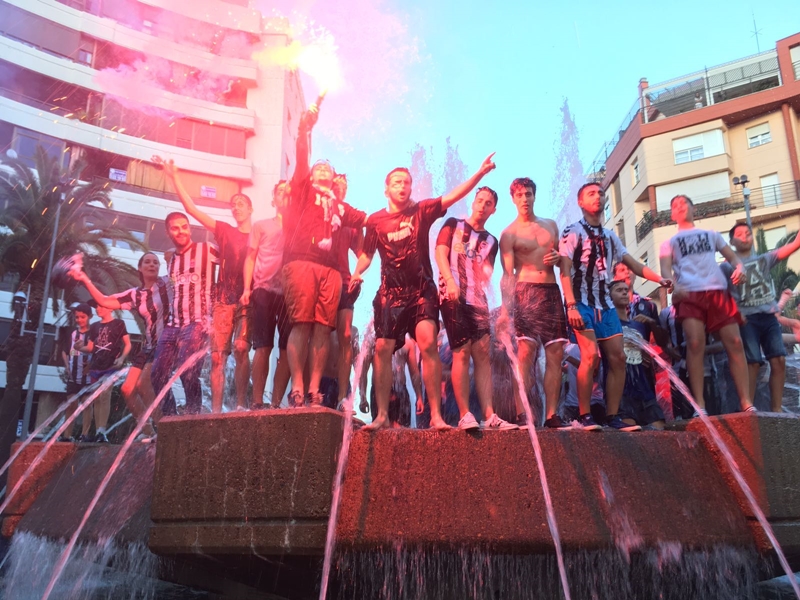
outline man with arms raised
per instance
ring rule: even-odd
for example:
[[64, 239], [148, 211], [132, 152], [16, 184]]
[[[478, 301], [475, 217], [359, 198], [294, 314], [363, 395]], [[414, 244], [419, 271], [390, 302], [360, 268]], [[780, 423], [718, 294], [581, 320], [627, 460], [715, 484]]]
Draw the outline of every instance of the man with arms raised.
[[438, 306], [436, 285], [434, 281], [428, 247], [430, 226], [451, 206], [468, 194], [488, 172], [495, 168], [493, 154], [486, 158], [477, 172], [464, 183], [439, 198], [414, 202], [411, 198], [412, 178], [407, 168], [395, 168], [386, 176], [385, 192], [389, 207], [373, 214], [368, 219], [364, 245], [350, 283], [351, 291], [362, 283], [362, 276], [371, 263], [376, 249], [381, 255], [381, 284], [373, 303], [376, 338], [376, 347], [373, 367], [376, 387], [377, 416], [368, 428], [377, 429], [391, 426], [388, 411], [392, 381], [392, 355], [395, 349], [404, 346], [406, 332], [417, 341], [422, 356], [424, 385], [431, 405], [431, 426], [436, 429], [449, 429], [441, 414], [441, 389], [442, 369], [437, 349]]
[[[753, 251], [753, 233], [746, 223], [736, 223], [729, 232], [730, 243], [744, 266], [745, 276], [740, 284], [730, 288], [742, 315], [747, 321], [739, 329], [748, 365], [751, 400], [755, 398], [758, 371], [762, 361], [762, 353], [770, 365], [769, 387], [771, 399], [770, 408], [771, 412], [781, 412], [786, 370], [785, 358], [786, 350], [783, 342], [782, 329], [776, 315], [780, 313], [775, 286], [770, 270], [779, 262], [787, 259], [800, 248], [800, 235], [796, 235], [792, 242], [762, 254]], [[729, 280], [734, 269], [728, 263], [723, 263], [721, 268]]]
[[467, 219], [448, 218], [437, 237], [436, 260], [440, 272], [439, 295], [442, 316], [453, 357], [451, 375], [454, 392], [460, 415], [459, 429], [475, 429], [479, 425], [469, 409], [469, 376], [470, 358], [474, 364], [474, 377], [482, 413], [481, 427], [490, 430], [518, 429], [516, 425], [508, 423], [495, 414], [492, 404], [492, 375], [489, 355], [490, 337], [490, 318], [485, 289], [490, 283], [498, 247], [498, 240], [485, 229], [486, 221], [496, 211], [497, 193], [489, 187], [480, 187], [472, 204], [472, 212]]
[[[557, 250], [558, 228], [554, 221], [534, 216], [536, 185], [530, 178], [517, 178], [511, 184], [510, 193], [518, 212], [517, 219], [502, 232], [500, 243], [503, 277], [501, 283], [504, 305], [513, 308], [514, 324], [518, 345], [518, 360], [526, 391], [531, 388], [530, 371], [539, 347], [544, 347], [546, 362], [544, 381], [546, 427], [553, 428], [568, 427], [556, 413], [558, 405], [564, 344], [568, 341], [562, 298], [555, 278], [554, 267], [561, 261]], [[526, 414], [518, 388], [514, 386], [518, 425], [526, 425]]]
[[237, 192], [230, 198], [229, 205], [236, 227], [212, 217], [199, 209], [182, 184], [178, 170], [173, 161], [154, 156], [152, 161], [163, 166], [165, 174], [173, 184], [186, 211], [209, 231], [214, 234], [219, 253], [220, 267], [213, 297], [211, 343], [211, 374], [212, 410], [218, 413], [222, 411], [225, 380], [224, 368], [232, 348], [236, 364], [234, 376], [238, 408], [242, 409], [246, 407], [250, 370], [249, 350], [250, 344], [246, 307], [239, 302], [244, 287], [243, 266], [248, 246], [248, 238], [251, 230], [252, 202], [248, 196]]
[[[283, 274], [284, 291], [287, 313], [292, 327], [287, 346], [292, 388], [289, 401], [290, 406], [302, 406], [306, 401], [313, 406], [321, 406], [323, 401], [320, 384], [330, 347], [330, 333], [337, 323], [337, 312], [342, 289], [342, 280], [337, 268], [336, 255], [333, 251], [343, 228], [362, 228], [367, 214], [355, 209], [337, 198], [333, 186], [335, 173], [330, 164], [322, 161], [309, 168], [309, 152], [311, 131], [318, 118], [318, 107], [313, 105], [301, 118], [296, 148], [297, 156], [296, 168], [290, 184], [291, 193], [284, 219], [285, 244]], [[304, 369], [310, 354], [309, 394], [304, 394]]]
[[605, 201], [603, 190], [597, 183], [587, 183], [580, 188], [577, 195], [583, 218], [565, 228], [559, 244], [562, 286], [566, 301], [568, 321], [575, 333], [580, 350], [581, 360], [577, 381], [580, 416], [579, 423], [587, 430], [599, 430], [590, 412], [590, 403], [593, 377], [602, 353], [607, 365], [606, 378], [606, 395], [607, 427], [623, 431], [638, 431], [642, 427], [626, 423], [617, 415], [625, 385], [626, 365], [621, 324], [610, 294], [613, 264], [620, 260], [635, 274], [668, 287], [671, 283], [637, 261], [631, 256], [616, 234], [602, 226], [601, 222]]
[[[204, 242], [194, 243], [187, 215], [175, 211], [167, 215], [165, 222], [167, 233], [174, 245], [175, 250], [168, 264], [167, 273], [173, 285], [172, 305], [169, 319], [158, 340], [151, 374], [151, 378], [156, 395], [163, 389], [176, 369], [194, 354], [207, 346], [210, 325], [211, 295], [216, 266], [219, 261], [217, 247]], [[202, 400], [200, 377], [203, 361], [199, 359], [181, 375], [186, 401], [186, 414], [197, 414], [201, 412]], [[175, 398], [169, 393], [163, 400], [162, 411], [164, 415], [176, 415]]]

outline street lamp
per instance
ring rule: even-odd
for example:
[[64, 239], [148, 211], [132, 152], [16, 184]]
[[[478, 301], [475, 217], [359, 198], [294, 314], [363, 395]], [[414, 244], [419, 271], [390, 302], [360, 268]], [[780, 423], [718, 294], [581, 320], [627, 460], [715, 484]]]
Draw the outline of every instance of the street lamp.
[[741, 185], [743, 195], [747, 226], [752, 230], [752, 225], [750, 211], [750, 204], [749, 200], [750, 194], [750, 189], [746, 186], [749, 182], [747, 175], [744, 174], [739, 177], [733, 177], [733, 184], [737, 186]]
[[59, 226], [61, 208], [66, 195], [64, 191], [68, 182], [63, 180], [59, 182], [57, 204], [44, 286], [33, 356], [23, 416], [22, 433], [21, 437], [25, 438], [28, 434], [32, 409], [33, 399], [38, 368], [39, 357], [44, 331], [44, 324], [50, 288], [50, 277], [52, 269]]

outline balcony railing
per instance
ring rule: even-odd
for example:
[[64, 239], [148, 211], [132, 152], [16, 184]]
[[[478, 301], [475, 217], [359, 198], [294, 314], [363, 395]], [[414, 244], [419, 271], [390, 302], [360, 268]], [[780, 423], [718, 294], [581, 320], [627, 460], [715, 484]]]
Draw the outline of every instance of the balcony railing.
[[[607, 160], [635, 118], [644, 123], [685, 113], [775, 87], [781, 85], [777, 55], [775, 49], [691, 74], [666, 82], [647, 87], [633, 105], [610, 141], [604, 144], [588, 170], [587, 179], [600, 182], [605, 176]], [[794, 64], [796, 78], [800, 78], [800, 62]]]
[[[766, 208], [771, 208], [778, 210], [785, 205], [800, 200], [800, 180], [777, 185], [751, 189], [750, 204], [751, 211]], [[744, 211], [744, 199], [740, 190], [727, 198], [705, 202], [696, 202], [694, 212], [694, 219], [709, 218]], [[666, 226], [672, 223], [670, 209], [656, 212], [647, 212], [641, 220], [636, 224], [636, 235], [637, 243], [641, 242], [654, 228]]]

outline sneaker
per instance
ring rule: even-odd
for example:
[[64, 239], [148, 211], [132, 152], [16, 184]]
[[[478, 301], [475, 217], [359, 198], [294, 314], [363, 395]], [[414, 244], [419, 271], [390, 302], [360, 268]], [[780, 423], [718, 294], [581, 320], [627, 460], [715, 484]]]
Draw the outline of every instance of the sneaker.
[[471, 412], [467, 412], [459, 421], [458, 428], [462, 430], [471, 430], [479, 428], [479, 425], [473, 414]]
[[60, 435], [57, 442], [61, 442], [72, 443], [76, 441], [75, 439], [69, 436], [65, 435]]
[[544, 422], [544, 428], [557, 429], [569, 428], [570, 424], [566, 423], [557, 413], [552, 416]]
[[701, 416], [702, 413], [702, 415], [707, 417], [708, 415], [707, 411], [705, 408], [701, 408], [699, 412], [698, 411], [694, 411], [692, 415], [692, 418], [697, 418]]
[[299, 391], [292, 391], [288, 397], [288, 404], [289, 408], [299, 408], [304, 406], [304, 401], [303, 394]]
[[252, 411], [256, 411], [269, 410], [273, 408], [271, 404], [265, 403], [264, 402], [256, 403], [255, 402], [251, 404], [250, 409]]
[[93, 440], [91, 440], [95, 443], [109, 443], [109, 441], [105, 432], [97, 432]]
[[607, 421], [605, 426], [611, 429], [614, 429], [619, 431], [630, 432], [641, 431], [641, 426], [637, 425], [632, 425], [625, 422], [617, 415], [612, 415]]
[[525, 413], [521, 413], [517, 415], [516, 420], [516, 424], [519, 429], [527, 429], [528, 425], [527, 419], [527, 415]]
[[80, 434], [75, 440], [75, 442], [80, 443], [90, 443], [94, 441], [92, 437], [91, 436]]
[[319, 407], [323, 406], [324, 396], [321, 392], [308, 392], [305, 397], [305, 402], [307, 406], [315, 407]]
[[369, 404], [366, 399], [365, 399], [360, 402], [359, 408], [360, 412], [365, 413], [365, 414], [370, 412], [370, 409]]
[[599, 431], [602, 429], [600, 425], [597, 424], [590, 413], [585, 413], [587, 414], [580, 415], [579, 419], [575, 422], [578, 426], [577, 428], [587, 431]]
[[756, 413], [758, 412], [757, 408], [753, 405], [751, 405], [746, 408], [743, 412], [748, 413]]
[[516, 424], [510, 423], [502, 419], [495, 414], [494, 414], [487, 420], [481, 421], [479, 428], [492, 431], [518, 430], [519, 426]]

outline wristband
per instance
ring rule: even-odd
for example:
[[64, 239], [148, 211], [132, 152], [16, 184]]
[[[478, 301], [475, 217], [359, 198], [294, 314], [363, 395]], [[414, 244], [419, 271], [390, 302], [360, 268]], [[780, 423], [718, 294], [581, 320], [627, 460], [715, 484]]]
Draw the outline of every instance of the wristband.
[[567, 310], [573, 309], [577, 309], [577, 302], [570, 302], [566, 304]]

